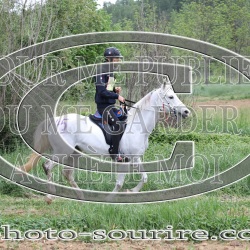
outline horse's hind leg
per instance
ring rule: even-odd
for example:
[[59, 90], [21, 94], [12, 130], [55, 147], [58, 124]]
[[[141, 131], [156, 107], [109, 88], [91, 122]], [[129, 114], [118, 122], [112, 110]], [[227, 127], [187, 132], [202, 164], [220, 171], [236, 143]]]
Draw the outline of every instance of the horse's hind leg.
[[122, 187], [123, 186], [126, 174], [124, 173], [120, 173], [118, 174], [117, 175], [116, 184], [114, 190], [113, 188], [112, 194], [111, 192], [108, 196], [107, 194], [106, 201], [108, 202], [112, 202], [114, 199], [116, 194], [113, 193], [118, 192], [119, 192]]
[[[49, 182], [48, 185], [48, 189], [51, 194], [56, 193], [55, 185], [51, 184], [52, 180], [52, 170], [55, 165], [55, 163], [53, 161], [49, 160], [42, 164], [42, 166]], [[48, 204], [52, 204], [51, 203], [55, 197], [52, 195], [49, 194], [45, 196], [45, 200]]]
[[52, 170], [57, 163], [57, 162], [61, 162], [63, 163], [68, 160], [68, 156], [64, 154], [55, 154], [55, 151], [54, 153], [51, 157], [51, 160], [46, 161], [42, 166], [44, 170], [46, 175], [49, 182], [48, 183], [48, 190], [50, 194], [46, 195], [45, 200], [48, 204], [52, 204], [51, 203], [55, 197], [51, 194], [56, 194], [56, 189], [52, 179], [53, 175], [52, 174]]
[[[84, 196], [82, 192], [77, 184], [74, 179], [74, 170], [73, 168], [65, 167], [62, 171], [62, 172], [64, 176], [67, 180], [70, 185], [71, 186], [79, 190], [75, 190], [77, 198], [81, 200], [84, 200]], [[71, 157], [70, 156], [69, 161], [71, 163], [73, 163], [71, 164], [68, 165], [74, 166], [73, 165], [74, 162], [73, 162]]]

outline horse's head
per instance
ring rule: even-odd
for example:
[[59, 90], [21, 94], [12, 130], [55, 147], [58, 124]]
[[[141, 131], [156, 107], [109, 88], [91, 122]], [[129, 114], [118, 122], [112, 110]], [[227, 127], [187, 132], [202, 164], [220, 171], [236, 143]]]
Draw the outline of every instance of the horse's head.
[[168, 113], [174, 113], [174, 114], [182, 116], [182, 118], [186, 118], [190, 115], [190, 111], [182, 102], [175, 93], [170, 83], [167, 84], [162, 84], [161, 88], [158, 89], [158, 95], [157, 106], [159, 106], [161, 110], [162, 110]]

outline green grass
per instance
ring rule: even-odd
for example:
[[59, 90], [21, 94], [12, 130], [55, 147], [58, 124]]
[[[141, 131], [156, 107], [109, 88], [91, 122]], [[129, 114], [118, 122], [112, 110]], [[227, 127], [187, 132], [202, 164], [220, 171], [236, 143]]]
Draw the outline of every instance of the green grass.
[[62, 230], [67, 228], [79, 232], [100, 229], [108, 230], [119, 229], [125, 230], [132, 229], [136, 230], [143, 229], [149, 230], [156, 229], [166, 229], [167, 225], [172, 225], [174, 230], [179, 229], [186, 229], [195, 230], [199, 228], [208, 231], [210, 235], [217, 235], [220, 231], [230, 228], [233, 224], [235, 230], [240, 230], [248, 228], [249, 224], [249, 211], [250, 199], [241, 200], [243, 199], [234, 200], [229, 197], [227, 200], [211, 196], [203, 196], [172, 202], [167, 202], [155, 204], [133, 205], [118, 205], [94, 204], [75, 202], [58, 199], [48, 207], [41, 198], [29, 199], [14, 198], [12, 197], [1, 195], [0, 212], [1, 210], [0, 221], [0, 225], [7, 224], [12, 228], [24, 231], [31, 229], [37, 229], [44, 230], [50, 228], [58, 230]]
[[193, 94], [200, 100], [233, 100], [246, 99], [250, 99], [250, 84], [239, 84], [235, 85], [231, 84], [212, 84], [204, 85], [205, 84], [201, 85], [194, 86], [193, 90]]
[[[221, 134], [244, 135], [250, 135], [250, 128], [249, 126], [250, 122], [250, 118], [248, 108], [242, 108], [238, 109], [232, 106], [221, 108], [223, 107], [216, 107], [216, 109], [203, 107], [198, 109], [195, 114], [193, 120], [194, 122], [187, 126], [186, 130], [188, 129], [192, 131], [193, 130], [199, 133], [206, 134]], [[189, 122], [192, 122], [191, 118]]]

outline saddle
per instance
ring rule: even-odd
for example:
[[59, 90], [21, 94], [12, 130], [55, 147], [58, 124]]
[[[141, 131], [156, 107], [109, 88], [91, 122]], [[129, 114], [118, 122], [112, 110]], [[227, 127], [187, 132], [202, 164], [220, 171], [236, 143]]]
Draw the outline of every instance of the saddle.
[[[106, 123], [104, 124], [102, 120], [102, 116], [97, 110], [94, 115], [90, 114], [89, 116], [90, 120], [98, 126], [99, 126], [103, 133], [105, 138], [106, 143], [111, 146], [112, 146], [112, 136], [109, 132], [108, 134], [107, 131], [114, 131], [113, 126]], [[115, 112], [117, 118], [121, 121], [126, 121], [127, 117], [127, 115], [121, 110], [123, 109], [117, 109]], [[120, 125], [123, 126], [122, 131], [122, 132], [120, 135], [120, 140], [122, 137], [126, 127], [126, 123], [125, 122]]]

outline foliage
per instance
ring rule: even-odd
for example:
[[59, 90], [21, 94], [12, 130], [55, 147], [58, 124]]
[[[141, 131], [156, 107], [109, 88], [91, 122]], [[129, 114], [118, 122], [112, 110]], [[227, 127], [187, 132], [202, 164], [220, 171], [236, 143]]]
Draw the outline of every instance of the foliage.
[[155, 15], [159, 17], [164, 14], [169, 20], [170, 16], [170, 13], [174, 10], [178, 11], [180, 8], [183, 1], [181, 0], [137, 0], [139, 1], [131, 0], [118, 0], [113, 4], [108, 1], [104, 2], [104, 6], [103, 8], [108, 14], [112, 15], [112, 20], [113, 24], [115, 24], [124, 20], [131, 20], [133, 23], [136, 22], [135, 14], [138, 9], [143, 8], [141, 7], [148, 4], [152, 7], [151, 8], [155, 10]]
[[[14, 0], [6, 1], [0, 0], [0, 20], [1, 24], [0, 31], [0, 51], [1, 55], [5, 55], [24, 47], [28, 46], [54, 38], [82, 33], [102, 31], [110, 30], [111, 21], [107, 13], [102, 10], [97, 10], [96, 2], [93, 0], [43, 0], [33, 3], [28, 1]], [[70, 49], [59, 52], [56, 52], [41, 59], [37, 59], [25, 64], [25, 67], [17, 68], [13, 74], [13, 81], [8, 81], [7, 86], [1, 86], [0, 101], [0, 107], [4, 114], [1, 118], [0, 124], [4, 123], [4, 127], [0, 132], [1, 137], [0, 144], [2, 150], [5, 148], [10, 149], [20, 137], [13, 133], [10, 128], [16, 126], [12, 119], [16, 114], [17, 110], [13, 107], [18, 105], [21, 99], [27, 92], [32, 87], [53, 73], [50, 68], [54, 58], [62, 64], [60, 70], [65, 70], [92, 63], [95, 63], [98, 56], [102, 55], [105, 45], [93, 45], [93, 46]], [[78, 97], [77, 91], [73, 89], [66, 94]], [[9, 104], [13, 108], [7, 108]]]
[[117, 0], [115, 4], [113, 4], [107, 1], [108, 2], [104, 2], [104, 4], [103, 8], [106, 12], [112, 16], [112, 23], [115, 24], [122, 21], [123, 20], [134, 20], [134, 11], [138, 8], [138, 4], [136, 1], [132, 0]]
[[0, 179], [0, 186], [1, 194], [10, 196], [15, 197], [24, 197], [24, 195], [26, 191], [26, 190], [23, 189], [19, 186], [14, 184], [9, 181], [7, 181]]
[[[182, 7], [179, 12], [175, 11], [172, 13], [171, 20], [171, 33], [189, 37], [213, 43], [232, 50], [238, 53], [245, 53], [242, 55], [248, 55], [250, 51], [250, 31], [249, 27], [250, 17], [249, 10], [250, 2], [246, 0], [235, 1], [231, 0], [205, 0], [203, 1], [196, 1], [183, 3]], [[212, 62], [213, 73], [218, 73], [218, 69], [220, 69], [222, 76], [225, 72], [223, 66], [224, 65]], [[209, 61], [205, 56], [205, 63], [206, 77], [205, 82], [209, 83], [208, 75]]]
[[213, 43], [233, 50], [238, 53], [242, 53], [242, 48], [249, 45], [249, 27], [248, 27], [250, 18], [249, 11], [249, 1], [245, 0], [236, 1], [228, 0], [219, 1], [206, 0], [202, 1], [196, 1], [189, 3], [184, 3], [179, 12], [174, 11], [172, 17], [172, 27], [171, 31], [176, 34], [190, 37]]

